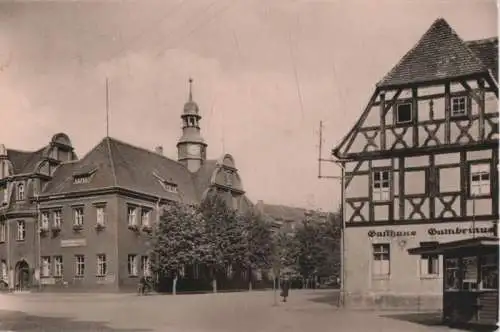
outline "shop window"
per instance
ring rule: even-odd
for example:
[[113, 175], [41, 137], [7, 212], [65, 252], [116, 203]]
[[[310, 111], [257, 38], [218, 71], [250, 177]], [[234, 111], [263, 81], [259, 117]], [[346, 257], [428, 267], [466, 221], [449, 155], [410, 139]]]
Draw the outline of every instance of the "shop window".
[[459, 290], [460, 288], [459, 262], [458, 258], [449, 258], [445, 259], [445, 289], [448, 290]]
[[480, 278], [481, 282], [481, 289], [493, 289], [498, 290], [498, 263], [496, 255], [492, 254], [481, 257], [481, 274]]
[[473, 290], [477, 288], [478, 272], [477, 259], [476, 255], [471, 257], [466, 257], [462, 258], [463, 269], [463, 273], [462, 290]]

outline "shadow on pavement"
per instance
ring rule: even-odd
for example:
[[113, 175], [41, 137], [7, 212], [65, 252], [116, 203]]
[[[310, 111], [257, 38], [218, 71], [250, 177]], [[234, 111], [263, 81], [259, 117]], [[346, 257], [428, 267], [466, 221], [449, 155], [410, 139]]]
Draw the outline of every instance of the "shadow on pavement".
[[309, 300], [309, 301], [319, 303], [328, 304], [337, 307], [339, 303], [339, 293], [337, 292], [330, 292], [328, 293], [323, 293], [310, 299]]
[[[389, 318], [406, 321], [426, 326], [440, 326], [447, 327], [447, 325], [442, 322], [442, 316], [440, 312], [436, 312], [432, 313], [416, 313], [394, 314], [380, 316], [382, 317]], [[459, 329], [464, 331], [479, 332], [492, 332], [496, 330], [496, 327], [483, 326], [462, 325], [458, 326], [453, 326], [453, 328]]]
[[117, 332], [148, 332], [153, 330], [147, 329], [128, 328], [126, 329], [111, 328], [104, 322], [80, 321], [73, 320], [68, 318], [39, 316], [29, 315], [20, 311], [12, 311], [0, 310], [0, 331], [62, 331], [79, 331], [77, 332], [90, 331]]

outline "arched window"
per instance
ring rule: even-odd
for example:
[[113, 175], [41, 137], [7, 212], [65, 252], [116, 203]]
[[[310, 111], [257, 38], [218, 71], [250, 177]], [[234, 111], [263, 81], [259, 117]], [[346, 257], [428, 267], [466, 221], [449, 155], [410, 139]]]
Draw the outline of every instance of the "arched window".
[[23, 183], [19, 183], [17, 187], [17, 200], [20, 200], [18, 201], [24, 200], [25, 194], [25, 188]]

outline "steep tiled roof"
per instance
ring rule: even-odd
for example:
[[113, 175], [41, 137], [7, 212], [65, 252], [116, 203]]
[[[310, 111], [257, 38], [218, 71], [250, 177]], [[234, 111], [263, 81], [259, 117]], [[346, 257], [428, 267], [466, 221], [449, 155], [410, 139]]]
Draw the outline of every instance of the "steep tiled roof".
[[262, 203], [258, 202], [256, 207], [259, 211], [265, 215], [270, 217], [275, 220], [279, 221], [290, 222], [299, 222], [303, 221], [306, 215], [307, 210], [303, 208], [299, 208], [281, 205], [267, 204]]
[[484, 39], [464, 42], [474, 53], [482, 62], [487, 68], [491, 70], [494, 76], [496, 81], [498, 82], [498, 38], [496, 37]]
[[194, 181], [195, 189], [197, 193], [198, 197], [202, 197], [203, 194], [210, 184], [211, 178], [213, 174], [217, 167], [217, 160], [206, 160], [200, 168], [194, 175]]
[[33, 172], [37, 163], [43, 159], [43, 154], [46, 147], [45, 147], [35, 151], [22, 151], [10, 149], [7, 150], [7, 155], [13, 166], [14, 174], [28, 173]]
[[473, 74], [486, 72], [487, 68], [474, 52], [468, 47], [444, 19], [441, 18], [436, 20], [428, 30], [417, 43], [376, 86], [381, 87], [386, 87], [390, 86], [433, 81], [441, 79], [464, 76]]

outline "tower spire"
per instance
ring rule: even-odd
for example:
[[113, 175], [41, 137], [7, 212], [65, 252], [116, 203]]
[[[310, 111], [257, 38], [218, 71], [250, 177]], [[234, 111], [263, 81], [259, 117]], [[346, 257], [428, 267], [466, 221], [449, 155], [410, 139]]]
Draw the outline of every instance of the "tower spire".
[[192, 98], [192, 87], [193, 79], [190, 77], [188, 81], [189, 81], [189, 95], [188, 100], [190, 103], [193, 99]]

